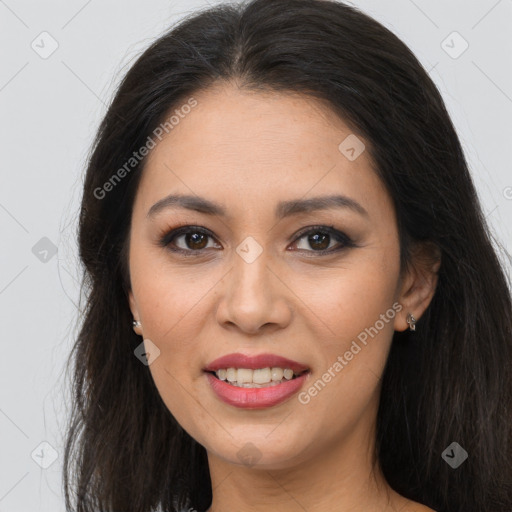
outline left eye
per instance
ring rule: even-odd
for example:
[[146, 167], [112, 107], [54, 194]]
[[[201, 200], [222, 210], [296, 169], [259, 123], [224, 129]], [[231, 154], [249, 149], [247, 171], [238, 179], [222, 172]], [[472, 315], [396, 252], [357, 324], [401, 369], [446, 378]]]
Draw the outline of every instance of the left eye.
[[[309, 230], [299, 236], [294, 243], [297, 245], [301, 240], [305, 239], [305, 244], [308, 244], [314, 250], [312, 251], [303, 247], [297, 247], [298, 249], [313, 252], [317, 252], [321, 253], [326, 252], [334, 252], [335, 250], [339, 250], [352, 244], [351, 240], [343, 233], [334, 229], [333, 227], [316, 227]], [[339, 247], [333, 250], [333, 245], [330, 244], [337, 241]], [[334, 247], [336, 246], [335, 242]]]

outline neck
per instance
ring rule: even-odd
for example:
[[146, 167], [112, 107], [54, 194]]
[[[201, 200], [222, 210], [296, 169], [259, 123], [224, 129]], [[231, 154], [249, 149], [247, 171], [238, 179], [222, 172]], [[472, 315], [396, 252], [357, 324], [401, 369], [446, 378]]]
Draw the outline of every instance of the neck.
[[368, 421], [361, 421], [359, 425], [355, 425], [350, 433], [346, 433], [334, 443], [327, 443], [320, 448], [321, 444], [312, 447], [309, 453], [303, 453], [300, 457], [277, 468], [272, 465], [247, 467], [231, 463], [208, 452], [208, 460], [212, 485], [213, 500], [209, 512], [221, 512], [227, 510], [250, 510], [254, 512], [265, 512], [279, 508], [280, 512], [296, 512], [304, 509], [310, 512], [324, 512], [343, 511], [358, 512], [398, 510], [398, 503], [403, 504], [405, 500], [389, 487], [374, 456], [375, 436], [375, 426], [373, 422], [366, 431], [361, 428]]

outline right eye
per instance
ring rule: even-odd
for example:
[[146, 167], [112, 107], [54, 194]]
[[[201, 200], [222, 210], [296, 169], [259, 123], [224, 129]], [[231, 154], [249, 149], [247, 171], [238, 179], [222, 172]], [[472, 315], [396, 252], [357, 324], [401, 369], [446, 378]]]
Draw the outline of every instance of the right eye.
[[[163, 235], [160, 240], [160, 245], [167, 248], [173, 252], [194, 256], [198, 255], [205, 249], [211, 248], [215, 246], [209, 245], [209, 239], [214, 239], [213, 235], [206, 229], [198, 226], [184, 226], [170, 231]], [[218, 243], [216, 248], [219, 248]]]

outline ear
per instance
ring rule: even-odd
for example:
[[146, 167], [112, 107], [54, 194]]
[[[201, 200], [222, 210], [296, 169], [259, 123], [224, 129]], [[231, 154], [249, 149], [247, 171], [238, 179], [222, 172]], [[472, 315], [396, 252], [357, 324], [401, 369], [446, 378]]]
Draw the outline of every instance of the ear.
[[399, 287], [399, 291], [398, 302], [402, 305], [403, 309], [395, 316], [394, 329], [397, 331], [405, 331], [409, 326], [406, 321], [407, 316], [410, 312], [418, 321], [430, 303], [435, 292], [438, 280], [438, 273], [441, 262], [441, 252], [438, 246], [431, 242], [418, 242], [412, 251], [411, 260], [409, 266], [402, 277]]
[[[128, 293], [129, 306], [134, 320], [139, 320], [140, 322], [140, 317], [138, 311], [138, 310], [134, 296], [132, 290], [130, 289]], [[140, 335], [142, 335], [142, 330], [140, 326], [134, 326], [133, 328], [136, 333]]]

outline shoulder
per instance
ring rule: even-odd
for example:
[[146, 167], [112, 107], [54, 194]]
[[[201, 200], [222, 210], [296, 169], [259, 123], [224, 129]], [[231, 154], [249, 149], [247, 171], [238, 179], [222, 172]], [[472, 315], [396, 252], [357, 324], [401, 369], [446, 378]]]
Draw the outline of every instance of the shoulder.
[[407, 505], [400, 509], [400, 512], [436, 512], [436, 511], [426, 506], [416, 502], [409, 502]]
[[396, 510], [398, 512], [438, 512], [418, 502], [413, 501], [397, 494], [397, 500], [394, 505], [393, 510]]

